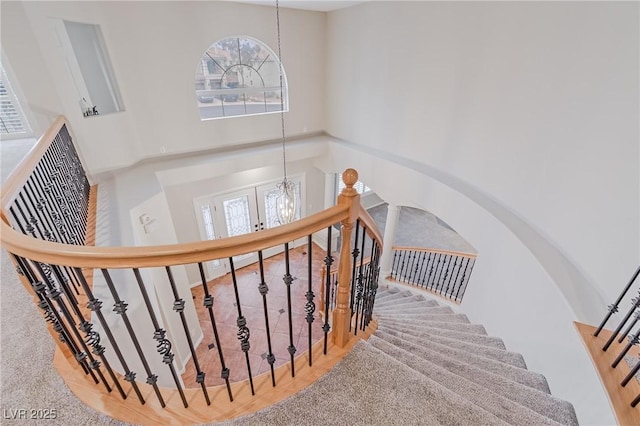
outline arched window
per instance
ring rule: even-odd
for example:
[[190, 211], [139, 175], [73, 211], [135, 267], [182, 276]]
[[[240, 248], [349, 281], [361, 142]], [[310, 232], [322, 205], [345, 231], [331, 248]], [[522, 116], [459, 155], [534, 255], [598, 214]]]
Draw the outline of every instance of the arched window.
[[[281, 112], [280, 69], [280, 62], [275, 53], [262, 42], [245, 36], [236, 36], [223, 39], [210, 46], [204, 53], [199, 62], [195, 76], [195, 89], [201, 120], [276, 112]], [[286, 79], [283, 69], [283, 89], [284, 111], [288, 111], [288, 97]]]

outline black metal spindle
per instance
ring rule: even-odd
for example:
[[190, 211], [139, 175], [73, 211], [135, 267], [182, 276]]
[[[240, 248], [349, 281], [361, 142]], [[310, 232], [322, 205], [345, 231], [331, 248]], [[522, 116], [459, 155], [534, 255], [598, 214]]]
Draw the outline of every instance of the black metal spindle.
[[294, 280], [290, 272], [289, 243], [285, 243], [284, 247], [285, 253], [285, 274], [283, 278], [286, 287], [287, 297], [288, 326], [290, 346], [287, 349], [290, 355], [291, 369], [292, 377], [295, 377], [295, 372], [294, 355], [296, 352], [296, 348], [293, 341], [293, 328], [291, 294], [291, 286]]
[[432, 255], [433, 254], [429, 252], [425, 252], [424, 260], [419, 273], [419, 279], [417, 283], [421, 288], [426, 288], [425, 280], [428, 275], [427, 274]]
[[436, 291], [440, 293], [442, 295], [444, 288], [444, 284], [446, 280], [447, 275], [452, 256], [448, 254], [444, 254], [444, 260], [442, 264], [442, 266], [438, 279], [438, 285]]
[[46, 285], [38, 279], [35, 273], [26, 259], [16, 255], [11, 254], [16, 262], [18, 274], [26, 277], [39, 300], [38, 307], [43, 311], [45, 321], [49, 322], [57, 333], [61, 342], [65, 343], [74, 356], [74, 358], [86, 374], [89, 374], [90, 369], [81, 357], [79, 349], [71, 337], [66, 326], [62, 321], [50, 298], [49, 299]]
[[208, 311], [219, 357], [221, 365], [221, 376], [225, 381], [230, 401], [233, 402], [233, 396], [229, 380], [230, 372], [229, 368], [226, 365], [219, 337], [218, 329], [213, 310], [214, 298], [209, 292], [207, 282], [205, 277], [203, 265], [200, 261], [198, 265], [202, 284], [205, 295], [203, 302], [204, 306]]
[[639, 360], [626, 376], [621, 383], [621, 387], [625, 387], [628, 383], [640, 370], [640, 360]]
[[174, 354], [171, 352], [172, 346], [171, 342], [166, 337], [166, 332], [159, 324], [141, 275], [138, 268], [132, 268], [138, 285], [154, 328], [154, 338], [157, 342], [156, 348], [159, 354], [163, 356], [163, 363], [168, 366], [172, 375], [173, 379], [182, 401], [184, 407], [188, 409], [188, 405], [180, 380], [173, 364]]
[[305, 296], [307, 301], [305, 305], [306, 319], [308, 326], [308, 340], [309, 366], [312, 366], [312, 324], [314, 320], [314, 314], [316, 307], [313, 300], [314, 296], [312, 284], [313, 275], [312, 242], [312, 235], [309, 235], [307, 244], [308, 246], [308, 288]]
[[210, 401], [205, 382], [206, 373], [200, 369], [200, 365], [194, 345], [193, 341], [184, 311], [185, 307], [185, 301], [179, 295], [171, 269], [168, 265], [164, 267], [167, 274], [174, 298], [173, 309], [177, 313], [179, 314], [185, 335], [196, 371], [196, 382], [201, 385], [201, 388], [207, 405], [210, 405]]
[[623, 340], [629, 335], [631, 331], [640, 320], [640, 311], [636, 311], [635, 315], [633, 320], [625, 330], [620, 334], [620, 338], [618, 339], [618, 343], [622, 343]]
[[325, 305], [324, 320], [324, 324], [322, 328], [324, 333], [324, 347], [323, 352], [326, 356], [327, 351], [328, 337], [328, 333], [330, 329], [329, 320], [329, 287], [331, 283], [330, 280], [330, 274], [331, 266], [334, 260], [331, 254], [331, 238], [332, 226], [328, 226], [327, 249], [326, 256], [324, 260], [327, 273], [326, 276]]
[[464, 262], [464, 258], [461, 257], [459, 258], [460, 262], [455, 265], [456, 273], [455, 277], [453, 281], [453, 287], [450, 292], [449, 295], [450, 298], [454, 298], [454, 292], [456, 292], [459, 287], [458, 278], [460, 274], [460, 272], [462, 268], [462, 263]]
[[392, 279], [396, 280], [398, 279], [398, 275], [397, 273], [398, 269], [399, 257], [399, 252], [398, 250], [394, 250], [393, 255], [392, 268], [391, 275]]
[[468, 265], [470, 262], [471, 266], [468, 270], [468, 274], [467, 275], [467, 270], [465, 267], [465, 272], [463, 275], [463, 279], [461, 283], [461, 292], [459, 301], [460, 299], [461, 301], [466, 291], [467, 286], [470, 279], [471, 273], [473, 272], [473, 268], [475, 264], [475, 258], [470, 258]]
[[412, 250], [412, 255], [410, 260], [410, 264], [408, 268], [407, 275], [407, 281], [411, 283], [413, 283], [413, 276], [415, 273], [415, 265], [417, 265], [417, 261], [419, 252], [417, 250], [413, 251]]
[[[93, 312], [95, 312], [99, 322], [106, 335], [125, 373], [124, 377], [126, 381], [130, 382], [141, 404], [146, 403], [135, 380], [136, 374], [130, 370], [107, 322], [102, 312], [102, 308], [103, 302], [97, 299], [94, 295], [79, 267], [73, 268], [80, 279], [80, 283], [89, 300], [87, 307]], [[122, 392], [121, 391], [121, 395], [125, 400], [127, 395]], [[119, 383], [117, 388], [121, 389]]]
[[[50, 266], [39, 262], [33, 262], [42, 280], [41, 282], [47, 287], [47, 297], [57, 303], [58, 308], [62, 314], [61, 318], [58, 314], [58, 321], [62, 323], [62, 316], [66, 320], [68, 325], [67, 330], [71, 330], [71, 334], [83, 349], [77, 355], [82, 361], [87, 363], [90, 368], [90, 374], [96, 383], [102, 382], [109, 393], [111, 389], [99, 368], [100, 363], [96, 362], [88, 348], [86, 343], [75, 326], [75, 322], [63, 298], [63, 294], [55, 285], [49, 270]], [[93, 370], [98, 375], [99, 379], [93, 374]]]
[[274, 367], [275, 357], [273, 353], [271, 339], [268, 311], [267, 294], [269, 289], [265, 279], [263, 260], [263, 255], [261, 249], [258, 252], [260, 276], [261, 281], [258, 287], [258, 289], [262, 297], [267, 341], [268, 351], [266, 359], [270, 367], [272, 380], [272, 386], [276, 386], [275, 374]]
[[245, 355], [249, 381], [252, 395], [255, 395], [252, 373], [249, 355], [250, 345], [250, 331], [247, 325], [246, 319], [242, 314], [241, 306], [238, 287], [234, 264], [233, 261], [233, 257], [229, 257], [229, 261], [236, 302], [237, 312], [238, 312], [237, 323], [238, 328], [237, 337], [240, 342], [240, 346]]
[[371, 249], [371, 253], [369, 258], [369, 262], [367, 266], [366, 275], [366, 279], [364, 293], [363, 309], [361, 323], [361, 328], [364, 332], [367, 324], [365, 324], [367, 318], [368, 318], [370, 306], [372, 286], [374, 277], [373, 268], [374, 264], [374, 257], [376, 245], [375, 240], [372, 240]]
[[640, 290], [639, 292], [639, 296], [634, 297], [632, 300], [632, 305], [623, 319], [619, 324], [608, 340], [605, 345], [602, 349], [604, 351], [608, 350], [608, 349], [635, 311], [640, 305]]
[[593, 335], [597, 337], [608, 321], [613, 314], [618, 312], [619, 306], [620, 303], [631, 287], [636, 279], [640, 274], [640, 266], [637, 267], [631, 278], [625, 287], [620, 294], [617, 300], [613, 304], [608, 306], [608, 312], [607, 314]]
[[354, 334], [357, 335], [358, 327], [358, 323], [360, 312], [363, 295], [364, 285], [364, 259], [366, 236], [366, 229], [363, 225], [362, 230], [362, 237], [360, 253], [360, 264], [359, 264], [357, 280], [356, 282], [352, 282], [352, 287], [357, 284], [356, 292], [355, 310], [356, 309], [355, 317]]
[[[43, 238], [41, 239], [50, 240], [52, 236], [48, 228], [48, 222], [44, 214], [42, 206], [37, 203], [35, 193], [31, 184], [31, 178], [25, 184], [23, 191], [20, 195], [24, 201], [23, 193], [27, 198], [32, 209], [32, 213], [35, 213], [37, 217], [36, 223], [38, 227], [43, 229], [40, 232]], [[67, 276], [62, 281], [66, 286], [69, 281], [74, 285], [75, 294], [79, 295], [79, 289], [78, 291], [79, 284], [75, 278], [69, 267], [63, 266]], [[70, 294], [70, 299], [77, 305], [77, 300], [73, 294]]]
[[631, 403], [631, 407], [635, 408], [640, 402], [640, 394], [638, 394]]
[[640, 328], [634, 335], [629, 337], [629, 341], [627, 344], [619, 354], [612, 364], [612, 368], [616, 368], [619, 363], [629, 351], [633, 346], [640, 342]]
[[[359, 254], [358, 243], [360, 224], [360, 219], [356, 219], [354, 244], [352, 252], [353, 261], [352, 268], [352, 275], [351, 282], [355, 284], [356, 274], [356, 270], [357, 258]], [[350, 310], [352, 317], [354, 313], [354, 306], [355, 286], [351, 284], [350, 306]], [[349, 327], [349, 331], [351, 331], [351, 321]]]
[[152, 386], [163, 409], [166, 405], [158, 386], [157, 385], [157, 375], [153, 374], [141, 348], [137, 337], [126, 312], [127, 310], [128, 304], [121, 300], [116, 290], [113, 281], [107, 269], [100, 269], [104, 277], [108, 287], [115, 302], [114, 307], [114, 312], [121, 316], [140, 359], [147, 375], [146, 383]]

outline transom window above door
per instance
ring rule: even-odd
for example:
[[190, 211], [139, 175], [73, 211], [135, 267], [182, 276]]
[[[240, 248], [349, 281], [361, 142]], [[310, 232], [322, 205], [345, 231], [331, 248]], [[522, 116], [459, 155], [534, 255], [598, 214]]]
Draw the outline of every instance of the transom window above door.
[[285, 74], [282, 67], [282, 94], [280, 85], [281, 65], [279, 59], [271, 49], [258, 40], [244, 36], [234, 36], [217, 41], [206, 50], [200, 59], [195, 73], [195, 93], [201, 120], [278, 112], [288, 110], [288, 94]]

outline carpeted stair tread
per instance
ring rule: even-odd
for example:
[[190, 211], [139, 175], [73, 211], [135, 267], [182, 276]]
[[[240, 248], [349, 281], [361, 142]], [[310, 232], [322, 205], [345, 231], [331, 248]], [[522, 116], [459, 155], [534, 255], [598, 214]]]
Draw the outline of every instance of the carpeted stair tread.
[[381, 303], [384, 301], [388, 301], [398, 299], [402, 299], [404, 298], [414, 296], [412, 295], [414, 294], [409, 291], [405, 290], [401, 291], [398, 291], [394, 292], [390, 291], [386, 293], [376, 297], [376, 303]]
[[430, 321], [449, 322], [462, 323], [471, 324], [467, 316], [463, 314], [431, 314], [409, 315], [400, 315], [384, 313], [373, 313], [376, 318], [387, 320], [387, 319], [410, 320], [419, 320]]
[[436, 343], [428, 343], [418, 342], [411, 338], [407, 339], [392, 335], [380, 330], [375, 334], [391, 343], [404, 348], [417, 355], [423, 350], [432, 362], [437, 363], [441, 361], [453, 360], [452, 362], [462, 362], [471, 366], [533, 388], [545, 393], [549, 394], [550, 392], [546, 378], [540, 374], [524, 369], [516, 367], [494, 360], [482, 357], [475, 354], [463, 351], [457, 351], [449, 350], [445, 347]]
[[450, 348], [470, 352], [491, 359], [521, 368], [526, 369], [526, 364], [521, 354], [504, 350], [459, 340], [437, 335], [431, 335], [427, 338], [423, 338], [417, 337], [413, 334], [409, 334], [388, 328], [384, 328], [385, 332], [402, 338], [412, 340], [420, 344], [427, 344], [431, 341]]
[[380, 302], [376, 301], [375, 306], [376, 309], [388, 308], [392, 308], [397, 306], [406, 305], [414, 305], [417, 307], [436, 307], [441, 305], [438, 302], [432, 299], [426, 299], [423, 297], [420, 298], [416, 297], [406, 297], [399, 299], [394, 299], [386, 301], [384, 300]]
[[417, 301], [413, 300], [395, 300], [385, 304], [375, 305], [375, 311], [386, 311], [400, 309], [412, 309], [433, 308], [442, 306], [436, 302], [432, 300]]
[[378, 326], [380, 327], [388, 328], [420, 337], [427, 338], [432, 335], [443, 336], [492, 347], [504, 350], [505, 346], [501, 339], [494, 337], [456, 331], [451, 330], [447, 330], [431, 327], [411, 328], [403, 327], [396, 325], [388, 325], [383, 322], [385, 321], [380, 320]]
[[[500, 395], [541, 414], [563, 424], [578, 424], [572, 421], [576, 416], [572, 405], [537, 389], [492, 373], [457, 360], [450, 358], [427, 349], [418, 347], [407, 342], [396, 342], [391, 343], [402, 348], [427, 361], [440, 366], [459, 376], [463, 377]], [[527, 380], [523, 376], [522, 381]]]
[[[456, 314], [450, 307], [446, 306], [435, 306], [433, 307], [426, 307], [422, 308], [418, 311], [413, 311], [408, 313], [404, 313], [401, 307], [399, 307], [390, 311], [385, 312], [386, 315], [389, 315], [391, 311], [393, 315], [416, 315], [427, 314], [431, 315], [442, 314]], [[377, 313], [377, 310], [374, 309], [374, 313]]]
[[484, 387], [457, 375], [436, 364], [431, 363], [408, 351], [389, 342], [385, 339], [372, 335], [368, 342], [375, 347], [400, 361], [418, 372], [439, 383], [491, 413], [512, 425], [528, 424], [533, 425], [557, 425], [558, 423], [545, 416], [515, 402]]
[[384, 323], [390, 325], [422, 327], [424, 326], [429, 327], [433, 327], [478, 334], [487, 335], [485, 328], [481, 325], [476, 324], [462, 323], [439, 321], [430, 321], [422, 320], [410, 322], [407, 320], [398, 320], [394, 318], [385, 318]]
[[[506, 425], [500, 419], [423, 375], [362, 340], [326, 375], [318, 379], [312, 386], [269, 408], [228, 423], [235, 425], [289, 425], [300, 424], [301, 419], [307, 419], [307, 424], [352, 425]], [[340, 407], [338, 412], [318, 409], [323, 406]]]

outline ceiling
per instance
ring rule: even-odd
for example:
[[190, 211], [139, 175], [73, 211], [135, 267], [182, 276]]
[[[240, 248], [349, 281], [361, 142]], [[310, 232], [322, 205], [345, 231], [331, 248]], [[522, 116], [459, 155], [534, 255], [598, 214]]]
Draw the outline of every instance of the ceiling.
[[[285, 8], [303, 9], [307, 10], [327, 12], [344, 8], [358, 4], [364, 3], [364, 1], [353, 1], [331, 0], [284, 0], [279, 2], [279, 6]], [[275, 0], [230, 0], [242, 3], [255, 4], [267, 6], [275, 6]]]

